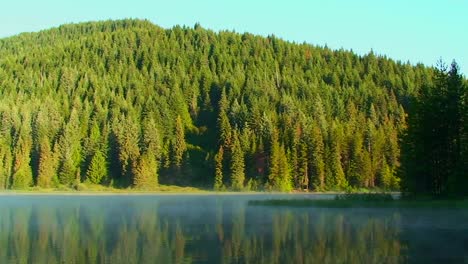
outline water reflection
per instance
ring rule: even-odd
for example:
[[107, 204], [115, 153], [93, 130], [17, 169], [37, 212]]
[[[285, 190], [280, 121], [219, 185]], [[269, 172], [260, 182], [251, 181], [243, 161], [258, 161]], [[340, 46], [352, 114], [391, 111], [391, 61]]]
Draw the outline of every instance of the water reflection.
[[[0, 197], [0, 262], [15, 263], [269, 263], [369, 263], [440, 262], [446, 260], [462, 263], [468, 259], [467, 240], [466, 213], [454, 216], [455, 222], [449, 217], [441, 218], [439, 222], [424, 225], [424, 221], [432, 217], [430, 212], [416, 213], [387, 210], [359, 210], [280, 208], [251, 207], [246, 205], [247, 197], [204, 196], [200, 197], [105, 197]], [[450, 234], [451, 248], [448, 252], [437, 252], [438, 245], [446, 234]], [[421, 241], [429, 230], [436, 230], [428, 240]], [[423, 251], [430, 245], [436, 251], [430, 252]], [[454, 222], [458, 224], [453, 231]]]

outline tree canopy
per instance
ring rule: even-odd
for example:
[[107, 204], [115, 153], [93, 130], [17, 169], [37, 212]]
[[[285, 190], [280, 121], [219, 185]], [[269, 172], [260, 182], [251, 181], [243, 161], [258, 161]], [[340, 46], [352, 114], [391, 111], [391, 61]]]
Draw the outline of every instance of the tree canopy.
[[[120, 20], [65, 25], [36, 33], [27, 33], [0, 40], [0, 188], [49, 187], [87, 182], [121, 187], [150, 188], [160, 183], [237, 189], [287, 189], [333, 190], [351, 188], [368, 188], [395, 189], [399, 187], [400, 149], [398, 139], [407, 126], [407, 114], [413, 99], [421, 96], [421, 87], [432, 85], [439, 72], [433, 68], [396, 61], [371, 53], [361, 56], [348, 51], [288, 42], [273, 36], [264, 37], [227, 31], [214, 32], [198, 26], [193, 28], [177, 26], [170, 29], [163, 29], [147, 21], [137, 20]], [[463, 78], [455, 80], [448, 78], [447, 82], [467, 82]]]
[[414, 97], [410, 113], [409, 126], [403, 138], [403, 164], [402, 168], [403, 174], [403, 190], [411, 194], [421, 194], [437, 196], [457, 196], [468, 195], [468, 106], [467, 102], [468, 96], [468, 86], [459, 72], [458, 65], [454, 61], [449, 68], [440, 61], [439, 65], [433, 78], [433, 82], [422, 87], [418, 96]]

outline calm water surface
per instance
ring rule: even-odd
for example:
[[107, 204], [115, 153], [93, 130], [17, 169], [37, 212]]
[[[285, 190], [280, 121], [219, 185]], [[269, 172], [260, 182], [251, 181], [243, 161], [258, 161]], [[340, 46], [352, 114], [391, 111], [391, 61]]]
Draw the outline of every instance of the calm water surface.
[[[9, 196], [0, 196], [0, 263], [266, 263], [270, 264], [279, 263], [468, 263], [468, 212], [456, 210], [396, 209], [341, 209], [266, 207], [248, 206], [247, 201], [253, 199], [284, 198], [301, 198], [305, 195], [177, 195], [63, 196]], [[314, 195], [306, 197], [313, 199], [324, 197]]]

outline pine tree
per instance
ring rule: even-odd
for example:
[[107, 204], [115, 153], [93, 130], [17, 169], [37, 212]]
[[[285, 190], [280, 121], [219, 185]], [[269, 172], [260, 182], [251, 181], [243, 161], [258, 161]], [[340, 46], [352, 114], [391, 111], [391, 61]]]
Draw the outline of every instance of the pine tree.
[[463, 82], [463, 77], [460, 73], [457, 63], [453, 61], [448, 72], [447, 87], [448, 85], [447, 97], [448, 105], [446, 121], [448, 124], [447, 140], [449, 152], [447, 159], [450, 166], [448, 168], [447, 192], [456, 195], [467, 195], [468, 191], [465, 187], [468, 182], [468, 178], [467, 174], [468, 168], [468, 161], [464, 152], [468, 144], [468, 130], [466, 130], [468, 121], [467, 117], [468, 113], [468, 106], [466, 103], [468, 96], [468, 87]]
[[3, 114], [0, 125], [0, 146], [2, 146], [0, 149], [0, 189], [7, 189], [11, 187], [12, 166], [13, 162], [12, 143], [11, 124], [5, 120], [7, 115]]
[[151, 189], [155, 188], [158, 184], [157, 169], [158, 171], [155, 155], [150, 152], [147, 152], [139, 157], [138, 161], [134, 164], [133, 171], [134, 177], [133, 186], [138, 189]]
[[322, 134], [320, 129], [317, 125], [312, 128], [311, 139], [311, 147], [310, 156], [311, 154], [310, 163], [310, 172], [312, 180], [313, 189], [316, 191], [322, 191], [326, 188], [335, 188], [335, 182], [331, 179], [327, 179], [327, 187], [326, 184], [325, 174], [324, 151], [324, 144]]
[[231, 143], [231, 136], [232, 130], [229, 119], [226, 112], [227, 111], [228, 103], [226, 97], [225, 89], [223, 89], [219, 103], [219, 112], [217, 121], [219, 132], [219, 138], [220, 142], [224, 147], [225, 148], [229, 148]]
[[56, 175], [57, 171], [58, 159], [57, 154], [51, 149], [50, 144], [47, 139], [43, 139], [40, 145], [39, 150], [39, 159], [37, 181], [37, 186], [44, 188], [49, 188], [55, 186], [54, 182], [57, 182]]
[[185, 135], [184, 126], [181, 118], [179, 114], [176, 119], [175, 134], [175, 140], [173, 144], [173, 151], [174, 155], [173, 160], [174, 165], [179, 169], [182, 164], [183, 156], [187, 148], [185, 140]]
[[308, 149], [307, 145], [304, 140], [301, 140], [299, 144], [299, 148], [298, 153], [299, 153], [298, 162], [299, 170], [298, 168], [299, 177], [298, 175], [299, 181], [300, 185], [299, 183], [300, 188], [304, 190], [308, 190], [309, 188], [309, 166], [308, 153]]
[[98, 184], [102, 183], [104, 179], [108, 176], [107, 161], [105, 154], [100, 150], [97, 150], [94, 154], [87, 172], [86, 174], [87, 178], [87, 182], [88, 181], [94, 184]]
[[30, 159], [29, 154], [29, 148], [30, 146], [25, 139], [20, 138], [17, 144], [16, 149], [14, 162], [12, 180], [13, 178], [12, 184], [12, 188], [17, 189], [23, 189], [30, 186], [33, 182], [31, 166], [30, 168], [29, 163]]
[[334, 179], [332, 180], [335, 185], [334, 189], [340, 189], [342, 190], [348, 187], [348, 182], [345, 176], [341, 162], [340, 152], [338, 146], [336, 145], [332, 145], [329, 152], [328, 158], [329, 166], [327, 179]]
[[150, 152], [155, 155], [156, 159], [160, 156], [161, 152], [161, 143], [160, 134], [155, 121], [153, 118], [148, 118], [144, 120], [143, 125], [143, 145], [145, 150]]
[[222, 145], [221, 145], [215, 157], [215, 170], [214, 189], [217, 190], [221, 190], [223, 187], [223, 161], [224, 149]]
[[[8, 189], [9, 185], [9, 181], [10, 175], [9, 171], [11, 167], [11, 162], [9, 162], [9, 156], [11, 156], [10, 152], [10, 148], [0, 148], [0, 190]], [[0, 140], [0, 145], [6, 146], [5, 145], [5, 143]]]
[[132, 183], [134, 175], [132, 169], [135, 165], [138, 159], [141, 154], [139, 146], [140, 136], [140, 128], [133, 118], [129, 116], [122, 116], [118, 122], [116, 119], [116, 123], [114, 123], [113, 129], [117, 139], [118, 159], [120, 163], [121, 169], [121, 178], [119, 179], [123, 185], [127, 185]]
[[288, 162], [285, 151], [283, 146], [279, 144], [277, 131], [273, 131], [271, 138], [269, 165], [270, 171], [269, 171], [267, 187], [274, 190], [283, 191], [289, 191], [292, 189], [292, 185], [289, 165]]
[[301, 189], [301, 180], [302, 180], [300, 176], [301, 175], [300, 170], [298, 152], [299, 147], [298, 138], [294, 137], [293, 142], [291, 145], [291, 147], [288, 151], [288, 158], [290, 166], [291, 173], [293, 186], [294, 189]]
[[[218, 105], [218, 116], [216, 122], [217, 123], [218, 139], [219, 149], [223, 148], [222, 149], [222, 156], [216, 156], [216, 166], [215, 170], [216, 180], [223, 179], [223, 175], [227, 175], [231, 174], [231, 165], [233, 161], [233, 155], [232, 151], [234, 147], [233, 144], [233, 131], [227, 114], [228, 104], [224, 87], [221, 92], [221, 96]], [[230, 178], [224, 179], [223, 185], [232, 185], [232, 177], [228, 177]], [[214, 183], [219, 185], [219, 182]], [[221, 188], [221, 185], [217, 186]], [[218, 150], [218, 154], [220, 153]]]
[[[145, 21], [124, 20], [68, 25], [60, 29], [29, 34], [0, 40], [0, 186], [12, 187], [13, 182], [29, 176], [29, 166], [38, 186], [52, 187], [86, 178], [96, 151], [102, 151], [108, 164], [109, 178], [100, 182], [123, 188], [134, 186], [137, 175], [156, 175], [156, 180], [169, 184], [207, 184], [217, 177], [224, 186], [231, 186], [231, 173], [234, 126], [239, 133], [244, 159], [244, 182], [279, 189], [288, 185], [287, 177], [294, 177], [294, 188], [325, 189], [343, 189], [350, 179], [351, 186], [386, 187], [396, 181], [396, 172], [400, 165], [400, 147], [404, 150], [403, 160], [408, 160], [406, 148], [412, 149], [412, 169], [410, 183], [430, 194], [435, 187], [441, 193], [465, 193], [468, 152], [467, 139], [466, 80], [455, 67], [439, 72], [428, 67], [397, 63], [387, 58], [373, 55], [361, 58], [351, 52], [284, 42], [277, 38], [265, 38], [229, 32], [216, 33], [199, 27], [195, 30], [178, 28], [164, 30]], [[405, 130], [408, 112], [410, 123], [408, 134], [418, 131], [411, 146], [399, 145], [399, 137]], [[309, 134], [312, 127], [319, 127], [322, 144]], [[142, 173], [145, 166], [154, 160], [156, 173]], [[22, 127], [32, 126], [28, 135], [19, 140]], [[216, 154], [222, 145], [223, 152], [221, 162]], [[361, 147], [355, 148], [355, 137], [360, 137]], [[272, 133], [277, 133], [276, 146], [272, 145]], [[175, 178], [171, 176], [181, 174], [194, 177]], [[381, 180], [391, 174], [391, 180]]]
[[369, 155], [367, 151], [363, 149], [363, 139], [361, 134], [357, 133], [353, 138], [352, 147], [351, 146], [352, 151], [350, 159], [350, 166], [347, 172], [348, 177], [351, 184], [358, 187], [369, 187], [369, 181], [372, 177], [371, 176], [371, 161]]
[[400, 179], [396, 176], [394, 172], [390, 167], [385, 160], [384, 160], [380, 170], [378, 173], [379, 177], [380, 185], [384, 190], [398, 190], [400, 186], [399, 185]]
[[232, 146], [231, 154], [232, 152], [231, 167], [230, 165], [231, 171], [231, 188], [234, 190], [242, 190], [244, 186], [245, 174], [245, 167], [244, 154], [240, 144], [240, 142], [237, 130], [234, 130]]
[[271, 189], [277, 189], [280, 184], [280, 170], [281, 172], [280, 165], [280, 146], [278, 140], [278, 136], [276, 131], [275, 130], [271, 137], [270, 146], [269, 160], [268, 165], [269, 170], [267, 187]]
[[59, 139], [60, 163], [58, 174], [60, 183], [66, 185], [70, 185], [76, 181], [80, 179], [80, 165], [82, 160], [81, 147], [81, 139], [79, 125], [78, 114], [76, 109], [73, 109], [70, 116], [69, 122], [64, 126], [62, 134]]
[[279, 165], [280, 163], [279, 169], [280, 167], [279, 174], [279, 181], [277, 187], [277, 189], [284, 192], [288, 192], [292, 190], [292, 180], [291, 176], [290, 169], [286, 153], [283, 145], [281, 145], [280, 148], [280, 154]]
[[26, 116], [17, 136], [17, 140], [15, 145], [14, 158], [13, 172], [12, 179], [12, 188], [18, 189], [22, 189], [31, 186], [33, 183], [33, 179], [32, 170], [30, 164], [30, 155], [32, 147], [31, 129], [28, 116]]
[[467, 137], [463, 133], [463, 125], [464, 107], [463, 98], [467, 93], [458, 71], [457, 63], [452, 64], [449, 71], [441, 61], [433, 81], [433, 85], [427, 85], [422, 87], [420, 96], [413, 102], [414, 107], [410, 113], [408, 129], [404, 138], [402, 166], [403, 191], [414, 194], [430, 194], [436, 196], [467, 194], [463, 185], [466, 181], [466, 162], [462, 157], [463, 139]]
[[[341, 134], [338, 129], [337, 125], [334, 125], [330, 134], [330, 144], [327, 150], [326, 179], [327, 185], [333, 189], [340, 189], [342, 190], [347, 188], [349, 184], [344, 172], [342, 164], [341, 150], [342, 138]], [[349, 180], [351, 175], [347, 175]]]

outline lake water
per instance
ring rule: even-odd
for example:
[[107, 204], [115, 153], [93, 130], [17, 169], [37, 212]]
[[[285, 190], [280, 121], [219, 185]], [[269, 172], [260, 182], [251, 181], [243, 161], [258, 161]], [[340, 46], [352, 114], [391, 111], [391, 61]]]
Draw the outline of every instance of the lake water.
[[[468, 263], [468, 212], [457, 210], [393, 209], [338, 209], [247, 206], [247, 201], [252, 199], [285, 198], [303, 198], [305, 195], [145, 195], [89, 196], [55, 195], [27, 196], [0, 196], [0, 263], [205, 263], [425, 263]], [[323, 197], [318, 195], [308, 195], [312, 199]]]

